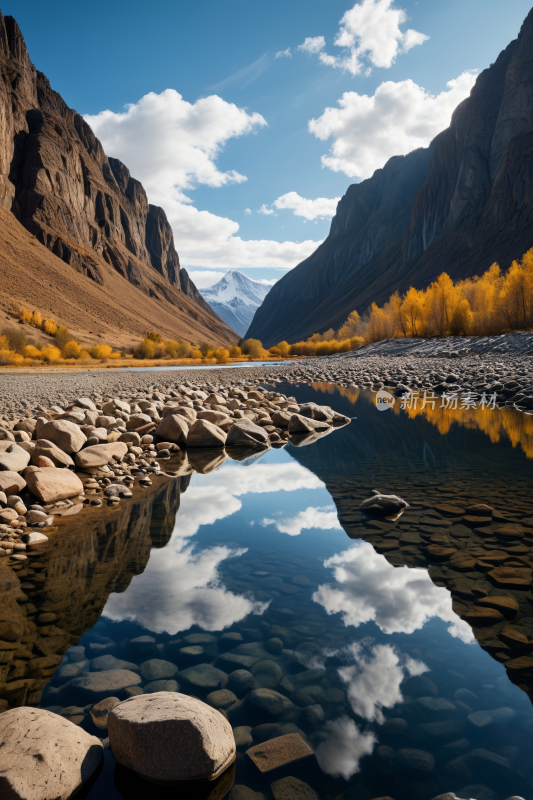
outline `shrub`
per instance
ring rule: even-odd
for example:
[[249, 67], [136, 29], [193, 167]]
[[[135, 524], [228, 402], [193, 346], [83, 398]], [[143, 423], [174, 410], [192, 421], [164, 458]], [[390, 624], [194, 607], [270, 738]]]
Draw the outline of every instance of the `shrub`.
[[229, 350], [223, 348], [219, 348], [213, 353], [217, 363], [227, 363], [230, 356]]
[[67, 343], [73, 340], [72, 336], [68, 330], [64, 325], [58, 325], [56, 331], [54, 335], [56, 340], [57, 347], [61, 349], [65, 347]]
[[24, 363], [24, 359], [23, 355], [17, 353], [11, 350], [7, 349], [0, 349], [0, 365], [5, 366], [9, 365], [20, 366]]
[[37, 359], [41, 359], [42, 357], [41, 351], [37, 347], [33, 345], [27, 345], [24, 350], [24, 356], [28, 358]]
[[212, 349], [211, 346], [204, 342], [202, 342], [199, 346], [198, 350], [199, 349], [201, 353], [204, 358], [208, 355], [209, 351]]
[[32, 314], [25, 309], [24, 308], [20, 310], [19, 317], [21, 321], [22, 322], [26, 324], [31, 324], [32, 318]]
[[89, 350], [90, 356], [95, 359], [104, 360], [108, 358], [115, 358], [120, 356], [120, 354], [114, 354], [111, 347], [108, 345], [97, 345]]
[[229, 356], [232, 358], [238, 358], [242, 357], [242, 352], [240, 347], [235, 345], [229, 347]]
[[47, 334], [51, 336], [55, 336], [57, 329], [57, 325], [54, 320], [50, 319], [44, 319], [42, 326], [42, 330]]
[[43, 323], [42, 317], [39, 311], [35, 310], [32, 316], [31, 323], [34, 327], [39, 329], [42, 327], [42, 323]]
[[262, 357], [265, 352], [262, 345], [261, 341], [256, 339], [248, 339], [243, 342], [241, 348], [243, 354], [249, 356], [253, 359], [257, 359]]
[[[155, 357], [155, 353], [156, 347], [154, 342], [150, 338], [146, 337], [141, 341], [136, 354], [140, 358], [147, 359], [151, 359]], [[92, 356], [92, 350], [91, 353]]]
[[191, 354], [191, 358], [196, 359], [201, 359], [202, 357], [202, 352], [198, 349], [193, 349]]
[[51, 345], [40, 351], [40, 356], [44, 362], [51, 363], [57, 361], [61, 358], [61, 352], [58, 347]]
[[156, 344], [158, 344], [162, 342], [162, 337], [157, 333], [152, 331], [147, 334], [146, 338], [155, 343]]
[[81, 347], [76, 341], [72, 340], [73, 341], [68, 342], [63, 349], [63, 357], [69, 359], [79, 359], [81, 352]]
[[6, 328], [2, 330], [1, 335], [6, 339], [9, 350], [20, 353], [23, 353], [24, 349], [28, 343], [25, 335], [23, 331], [19, 326], [15, 328]]

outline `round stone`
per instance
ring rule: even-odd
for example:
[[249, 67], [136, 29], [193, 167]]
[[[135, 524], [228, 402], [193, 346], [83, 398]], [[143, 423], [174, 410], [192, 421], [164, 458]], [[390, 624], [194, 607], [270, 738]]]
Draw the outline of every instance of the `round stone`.
[[272, 716], [281, 716], [294, 710], [295, 706], [288, 698], [273, 690], [265, 688], [260, 688], [251, 691], [248, 697], [248, 702], [256, 708]]
[[196, 698], [178, 693], [161, 692], [129, 698], [114, 708], [109, 716], [108, 723], [110, 750], [118, 763], [153, 781], [171, 782], [214, 779], [225, 771], [235, 758], [236, 748], [231, 726], [222, 714]]
[[254, 676], [247, 670], [239, 669], [229, 673], [228, 683], [228, 687], [239, 695], [243, 694], [254, 685]]
[[171, 662], [160, 659], [151, 659], [141, 663], [141, 673], [144, 679], [148, 681], [155, 681], [169, 678], [173, 678], [178, 670], [177, 666]]
[[217, 709], [227, 709], [237, 701], [236, 695], [228, 689], [220, 689], [222, 690], [217, 690], [208, 694], [206, 698], [207, 703]]

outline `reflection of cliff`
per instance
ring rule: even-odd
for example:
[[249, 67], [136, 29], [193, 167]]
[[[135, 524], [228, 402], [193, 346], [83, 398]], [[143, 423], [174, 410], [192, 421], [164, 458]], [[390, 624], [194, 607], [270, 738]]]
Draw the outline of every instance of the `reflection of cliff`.
[[59, 522], [57, 532], [50, 536], [48, 549], [24, 562], [18, 569], [0, 565], [0, 698], [0, 711], [4, 707], [38, 703], [42, 690], [60, 663], [66, 650], [78, 642], [82, 634], [97, 622], [111, 592], [124, 592], [134, 576], [143, 572], [149, 561], [151, 547], [164, 547], [172, 532], [180, 498], [180, 480], [160, 481], [149, 491], [132, 502], [97, 510], [84, 510], [76, 517], [67, 517]]

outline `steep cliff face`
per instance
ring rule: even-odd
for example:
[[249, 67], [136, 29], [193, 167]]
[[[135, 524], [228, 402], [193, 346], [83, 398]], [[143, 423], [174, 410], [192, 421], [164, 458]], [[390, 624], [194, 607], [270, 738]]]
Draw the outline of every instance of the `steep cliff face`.
[[[228, 338], [229, 330], [202, 300], [198, 291], [185, 273], [183, 278], [171, 228], [163, 209], [150, 204], [142, 184], [131, 176], [127, 167], [115, 158], [108, 158], [101, 144], [83, 118], [68, 106], [31, 62], [21, 33], [15, 20], [0, 16], [0, 206], [14, 214], [21, 224], [43, 245], [66, 264], [98, 285], [106, 287], [109, 283], [107, 266], [145, 295], [177, 303], [188, 316], [206, 319], [207, 327]], [[185, 296], [191, 301], [184, 304], [179, 296]]]
[[[293, 341], [332, 327], [337, 328], [354, 308], [363, 312], [373, 300], [382, 304], [394, 290], [405, 291], [411, 284], [423, 289], [444, 270], [456, 279], [481, 273], [497, 260], [503, 269], [533, 245], [533, 102], [533, 10], [525, 20], [517, 40], [510, 43], [493, 64], [479, 75], [470, 95], [453, 113], [450, 127], [438, 135], [427, 150], [415, 151], [401, 160], [393, 158], [369, 179], [350, 187], [340, 202], [328, 237], [315, 253], [276, 284], [255, 316], [248, 333], [270, 345], [284, 338]], [[380, 192], [385, 175], [390, 176], [386, 187]], [[404, 172], [413, 171], [409, 185]], [[379, 197], [379, 204], [373, 205], [371, 198]]]

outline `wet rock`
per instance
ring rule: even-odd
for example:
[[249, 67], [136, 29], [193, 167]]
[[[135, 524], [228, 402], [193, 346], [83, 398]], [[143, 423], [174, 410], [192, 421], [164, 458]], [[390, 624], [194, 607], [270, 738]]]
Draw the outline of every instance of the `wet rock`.
[[295, 710], [294, 704], [285, 696], [271, 689], [262, 688], [252, 690], [246, 698], [249, 704], [263, 712], [275, 717], [283, 716]]
[[238, 669], [230, 673], [228, 677], [228, 688], [234, 692], [239, 696], [241, 696], [253, 686], [255, 681], [254, 676], [248, 670]]
[[99, 738], [90, 735], [59, 715], [41, 709], [22, 707], [6, 711], [0, 715], [0, 749], [2, 753], [2, 768], [0, 772], [0, 797], [24, 800], [67, 800], [97, 769], [103, 754], [103, 748]]
[[200, 664], [187, 668], [179, 673], [179, 678], [182, 679], [192, 686], [202, 690], [225, 688], [228, 682], [228, 677], [227, 673], [209, 664]]
[[409, 748], [402, 748], [395, 754], [395, 763], [400, 767], [417, 772], [428, 773], [434, 770], [435, 765], [435, 761], [432, 755], [425, 751]]
[[145, 656], [154, 653], [154, 654], [158, 652], [155, 646], [155, 638], [147, 635], [144, 636], [136, 637], [129, 642], [129, 646], [132, 652], [140, 656]]
[[219, 709], [227, 709], [236, 702], [238, 698], [236, 696], [233, 692], [227, 689], [220, 689], [222, 690], [217, 690], [208, 694], [205, 701], [214, 708]]
[[234, 759], [236, 751], [234, 738], [230, 724], [221, 714], [196, 698], [177, 693], [162, 692], [130, 698], [112, 710], [108, 721], [110, 749], [118, 763], [153, 781], [172, 782], [186, 780], [204, 780], [213, 779], [224, 772]]
[[[110, 654], [106, 654], [92, 659], [91, 666], [91, 671], [96, 671], [98, 672], [111, 670], [115, 669], [128, 670], [136, 673], [140, 673], [140, 668], [137, 664], [120, 659]], [[71, 648], [72, 651], [77, 648]]]
[[325, 720], [325, 713], [321, 704], [313, 704], [305, 707], [300, 714], [298, 718], [298, 724], [305, 729], [317, 726]]
[[268, 446], [268, 435], [262, 427], [256, 425], [247, 418], [243, 418], [236, 421], [230, 429], [227, 436], [226, 442], [226, 446], [230, 447], [235, 446], [256, 447], [260, 445]]
[[467, 720], [476, 728], [484, 728], [495, 722], [501, 724], [509, 721], [515, 717], [516, 713], [513, 709], [506, 707], [489, 710], [484, 710], [472, 713], [467, 716]]
[[425, 708], [432, 711], [454, 711], [456, 708], [455, 704], [446, 698], [438, 697], [439, 698], [431, 697], [426, 697], [422, 696], [417, 698], [416, 702]]
[[65, 420], [52, 420], [36, 427], [37, 438], [49, 440], [59, 448], [69, 455], [76, 453], [81, 449], [87, 440], [87, 438], [83, 433], [78, 425], [72, 422]]
[[0, 471], [0, 490], [7, 496], [18, 494], [20, 491], [26, 487], [26, 481], [22, 476], [15, 472], [11, 471]]
[[111, 710], [120, 703], [119, 699], [115, 697], [110, 697], [98, 702], [91, 707], [90, 714], [93, 722], [97, 728], [103, 730], [107, 729], [108, 723], [108, 716]]
[[53, 682], [56, 685], [61, 685], [71, 680], [80, 676], [87, 668], [89, 662], [87, 660], [78, 662], [65, 664], [58, 669], [54, 675]]
[[137, 674], [131, 671], [122, 669], [114, 669], [106, 671], [86, 673], [80, 677], [75, 679], [64, 685], [63, 689], [73, 689], [82, 693], [90, 699], [97, 700], [113, 696], [127, 687], [135, 686], [141, 683], [141, 677]]
[[254, 791], [250, 788], [242, 784], [235, 784], [231, 790], [230, 800], [264, 800], [264, 796], [262, 793], [260, 794]]
[[236, 747], [249, 747], [253, 745], [253, 739], [251, 734], [252, 728], [248, 726], [239, 726], [233, 729], [234, 738], [235, 738]]
[[113, 483], [105, 487], [104, 492], [105, 496], [112, 498], [127, 498], [132, 497], [132, 491], [124, 484], [117, 483]]
[[176, 680], [155, 680], [145, 685], [143, 691], [146, 694], [154, 693], [159, 692], [180, 692], [180, 687]]
[[275, 769], [308, 757], [313, 755], [313, 752], [303, 739], [298, 733], [290, 733], [264, 742], [253, 747], [246, 751], [246, 755], [250, 758], [261, 773], [267, 773]]
[[359, 509], [367, 514], [377, 516], [387, 516], [395, 514], [410, 506], [407, 502], [401, 498], [395, 495], [374, 494], [376, 495], [365, 500], [360, 504]]
[[209, 448], [224, 447], [226, 440], [226, 434], [219, 427], [205, 419], [197, 419], [191, 427], [187, 436], [187, 447], [204, 447]]
[[25, 471], [24, 476], [30, 491], [40, 500], [45, 503], [51, 503], [77, 496], [83, 493], [83, 485], [81, 481], [75, 473], [67, 469], [57, 468], [46, 468], [28, 467]]
[[283, 642], [278, 638], [272, 638], [265, 641], [264, 646], [266, 650], [274, 655], [281, 655], [283, 648]]
[[329, 430], [331, 426], [326, 422], [313, 419], [297, 414], [292, 414], [288, 424], [288, 433], [297, 435], [318, 432], [324, 432]]
[[153, 681], [168, 678], [173, 678], [179, 668], [174, 664], [168, 661], [160, 659], [151, 659], [141, 663], [141, 674], [146, 681]]
[[270, 784], [270, 787], [275, 800], [320, 800], [319, 795], [306, 783], [292, 776], [279, 779]]

